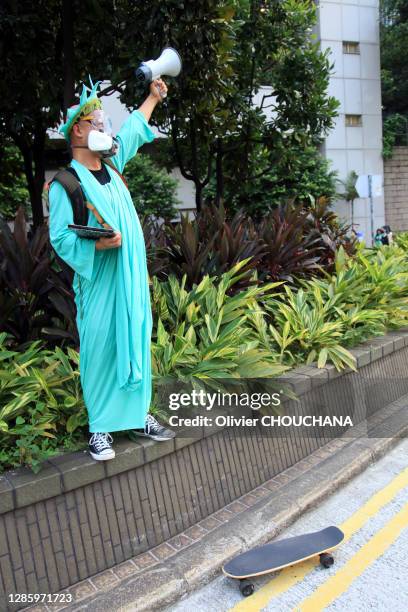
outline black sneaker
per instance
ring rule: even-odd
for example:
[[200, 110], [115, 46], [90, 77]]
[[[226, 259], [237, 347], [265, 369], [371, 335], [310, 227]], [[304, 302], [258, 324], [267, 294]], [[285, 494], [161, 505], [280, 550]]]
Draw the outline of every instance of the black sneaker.
[[131, 430], [129, 434], [132, 440], [133, 435], [147, 437], [157, 441], [164, 441], [172, 439], [175, 437], [175, 432], [166, 428], [159, 423], [152, 415], [148, 414], [146, 418], [145, 427], [144, 429], [135, 429]]
[[98, 460], [109, 460], [115, 458], [115, 452], [111, 445], [113, 441], [112, 436], [108, 433], [102, 433], [99, 432], [91, 434], [88, 442], [89, 446], [89, 452], [93, 459]]

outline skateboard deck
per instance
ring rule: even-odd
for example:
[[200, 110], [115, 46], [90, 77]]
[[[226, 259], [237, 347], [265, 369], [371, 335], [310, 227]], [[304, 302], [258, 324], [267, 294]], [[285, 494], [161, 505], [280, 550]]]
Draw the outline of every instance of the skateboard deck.
[[222, 569], [227, 576], [237, 579], [244, 579], [262, 575], [284, 568], [315, 556], [320, 555], [320, 561], [325, 568], [333, 564], [333, 557], [325, 553], [337, 547], [344, 540], [344, 533], [338, 528], [333, 525], [322, 530], [269, 543], [240, 554], [224, 565]]

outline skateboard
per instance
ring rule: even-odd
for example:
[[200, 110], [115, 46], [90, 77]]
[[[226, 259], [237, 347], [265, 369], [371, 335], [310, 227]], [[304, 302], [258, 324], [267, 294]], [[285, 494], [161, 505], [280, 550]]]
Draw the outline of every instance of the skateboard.
[[269, 543], [240, 554], [224, 565], [222, 569], [225, 575], [240, 580], [239, 589], [246, 598], [254, 592], [254, 584], [249, 578], [266, 574], [301, 562], [314, 556], [319, 556], [321, 565], [326, 569], [334, 564], [334, 558], [329, 552], [338, 546], [344, 540], [344, 533], [334, 525], [322, 530]]

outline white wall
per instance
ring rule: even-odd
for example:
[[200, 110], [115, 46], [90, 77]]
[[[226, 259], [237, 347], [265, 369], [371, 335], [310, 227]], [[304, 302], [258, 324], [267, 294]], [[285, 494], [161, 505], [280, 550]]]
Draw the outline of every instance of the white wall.
[[[339, 116], [336, 121], [336, 125], [326, 140], [321, 152], [333, 163], [333, 168], [339, 171], [339, 178], [344, 179], [349, 172], [353, 170], [359, 174], [383, 174], [381, 99], [379, 30], [379, 13], [378, 0], [320, 0], [318, 33], [322, 49], [330, 49], [330, 57], [334, 65], [333, 75], [330, 80], [329, 93], [340, 101]], [[370, 226], [370, 211], [368, 198], [355, 200], [354, 211], [354, 220], [358, 230], [363, 231], [366, 243], [371, 245]], [[384, 196], [374, 198], [374, 231], [379, 226], [384, 224]], [[337, 213], [345, 220], [350, 221], [350, 207], [345, 201], [338, 201], [334, 207]], [[345, 114], [362, 114], [362, 127], [345, 127]], [[360, 42], [360, 55], [355, 55], [343, 53], [343, 41]]]

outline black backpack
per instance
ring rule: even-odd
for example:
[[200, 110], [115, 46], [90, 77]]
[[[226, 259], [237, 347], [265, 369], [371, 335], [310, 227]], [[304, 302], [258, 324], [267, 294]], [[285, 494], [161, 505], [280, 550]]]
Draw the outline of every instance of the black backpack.
[[[72, 168], [59, 170], [50, 182], [57, 181], [63, 186], [70, 199], [73, 210], [73, 223], [79, 225], [88, 225], [89, 209], [93, 211], [99, 222], [104, 226], [105, 223], [93, 204], [86, 200], [81, 184]], [[72, 285], [74, 270], [60, 257], [51, 245], [53, 251], [56, 259], [63, 271], [67, 274]], [[104, 159], [103, 162], [115, 171], [119, 175], [126, 186], [128, 186], [123, 176], [109, 159]]]

